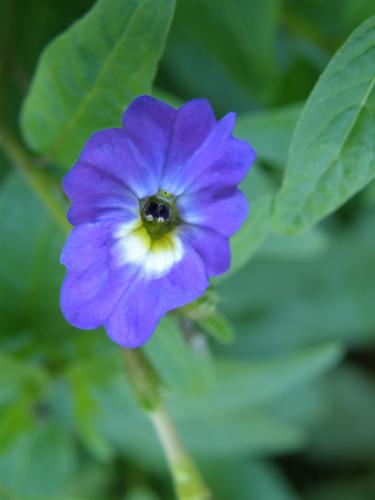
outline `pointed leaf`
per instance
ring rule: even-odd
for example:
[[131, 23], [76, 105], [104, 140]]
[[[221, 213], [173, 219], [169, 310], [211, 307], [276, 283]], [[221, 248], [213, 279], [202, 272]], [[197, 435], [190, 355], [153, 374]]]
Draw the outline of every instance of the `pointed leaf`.
[[174, 8], [174, 0], [114, 0], [110, 2], [99, 0], [90, 12], [49, 45], [41, 57], [31, 89], [23, 109], [21, 122], [24, 136], [28, 144], [36, 151], [47, 155], [61, 164], [68, 165], [73, 162], [85, 141], [95, 130], [118, 125], [124, 108], [136, 95], [149, 92], [155, 74], [157, 63], [162, 51]]
[[274, 216], [274, 228], [283, 233], [294, 233], [303, 231], [336, 209], [355, 193], [361, 189], [375, 177], [375, 17], [371, 17], [355, 31], [333, 58], [321, 77], [309, 98], [302, 113], [293, 138], [284, 182], [276, 201]]

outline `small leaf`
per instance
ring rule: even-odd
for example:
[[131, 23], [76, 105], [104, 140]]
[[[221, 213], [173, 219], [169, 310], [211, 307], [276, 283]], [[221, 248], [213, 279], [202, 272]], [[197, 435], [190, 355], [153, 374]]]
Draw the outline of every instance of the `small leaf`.
[[178, 392], [193, 393], [205, 393], [212, 386], [214, 379], [214, 370], [210, 354], [206, 345], [206, 340], [204, 335], [197, 332], [192, 332], [188, 340], [184, 338], [174, 319], [170, 317], [165, 317], [161, 321], [157, 330], [149, 342], [145, 345], [145, 349], [149, 357], [152, 364], [161, 377], [167, 388], [171, 389]]
[[206, 317], [201, 319], [197, 321], [198, 325], [205, 331], [210, 334], [214, 337], [220, 342], [225, 344], [230, 343], [234, 340], [235, 332], [233, 326], [223, 314], [217, 310], [211, 314]]
[[99, 0], [90, 12], [49, 45], [41, 57], [33, 83], [22, 112], [21, 123], [24, 137], [31, 148], [50, 157], [63, 165], [70, 165], [75, 159], [84, 143], [95, 130], [118, 125], [124, 109], [133, 98], [142, 93], [149, 93], [174, 9], [174, 0], [137, 0], [133, 1], [119, 0]]
[[375, 36], [375, 17], [372, 17], [356, 30], [333, 58], [321, 77], [306, 104], [293, 137], [285, 178], [280, 192], [276, 199], [273, 222], [276, 230], [285, 233], [295, 233], [303, 231], [333, 211], [355, 193], [368, 184], [375, 175]]

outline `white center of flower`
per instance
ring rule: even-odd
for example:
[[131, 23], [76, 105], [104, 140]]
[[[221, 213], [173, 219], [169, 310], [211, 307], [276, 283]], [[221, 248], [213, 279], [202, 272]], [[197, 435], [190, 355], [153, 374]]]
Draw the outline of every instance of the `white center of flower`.
[[164, 276], [172, 267], [172, 266], [181, 260], [184, 254], [184, 249], [180, 238], [176, 229], [156, 240], [152, 239], [143, 225], [141, 218], [131, 222], [118, 225], [114, 236], [116, 240], [115, 249], [117, 262], [119, 265], [132, 264], [142, 267], [146, 275], [154, 278]]

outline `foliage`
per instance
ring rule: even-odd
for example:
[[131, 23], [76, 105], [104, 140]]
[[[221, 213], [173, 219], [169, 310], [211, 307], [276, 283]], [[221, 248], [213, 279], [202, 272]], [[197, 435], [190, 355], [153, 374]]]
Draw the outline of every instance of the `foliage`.
[[[372, 0], [334, 0], [327, 2], [288, 0], [242, 0], [235, 2], [204, 0], [136, 0], [114, 0], [51, 2], [44, 0], [4, 0], [0, 5], [0, 497], [5, 499], [66, 500], [167, 500], [174, 497], [158, 440], [135, 403], [119, 351], [101, 331], [79, 332], [64, 322], [59, 309], [59, 290], [64, 273], [58, 257], [65, 237], [50, 208], [67, 209], [59, 188], [61, 177], [74, 160], [86, 138], [96, 129], [119, 126], [122, 111], [135, 95], [151, 92], [176, 105], [192, 97], [207, 96], [219, 117], [230, 109], [237, 112], [236, 136], [251, 142], [257, 151], [257, 160], [241, 187], [250, 201], [251, 214], [232, 242], [232, 267], [228, 273], [214, 280], [208, 293], [194, 304], [163, 319], [145, 351], [159, 375], [166, 400], [186, 444], [218, 500], [326, 500], [372, 500], [375, 484], [373, 423], [375, 412], [374, 348], [375, 344], [375, 183], [375, 89], [375, 9]], [[35, 182], [7, 152], [6, 130], [11, 132], [35, 157], [32, 168], [44, 178], [43, 183]]]

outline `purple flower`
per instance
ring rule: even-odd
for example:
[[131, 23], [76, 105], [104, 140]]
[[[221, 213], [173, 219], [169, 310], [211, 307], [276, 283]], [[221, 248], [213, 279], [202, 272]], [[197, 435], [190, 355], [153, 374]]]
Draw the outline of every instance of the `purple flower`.
[[63, 180], [63, 189], [72, 202], [67, 218], [74, 227], [62, 251], [61, 260], [68, 270], [61, 290], [61, 307], [66, 319], [80, 329], [92, 329], [103, 325], [112, 340], [124, 347], [139, 347], [150, 337], [163, 315], [196, 299], [207, 289], [210, 277], [226, 272], [230, 265], [229, 237], [237, 231], [247, 216], [248, 208], [246, 199], [236, 186], [245, 175], [256, 155], [248, 144], [232, 137], [235, 116], [232, 112], [217, 122], [208, 101], [202, 99], [192, 100], [176, 110], [163, 102], [147, 96], [134, 99], [123, 115], [123, 127], [103, 130], [93, 134], [84, 147], [77, 162]]

